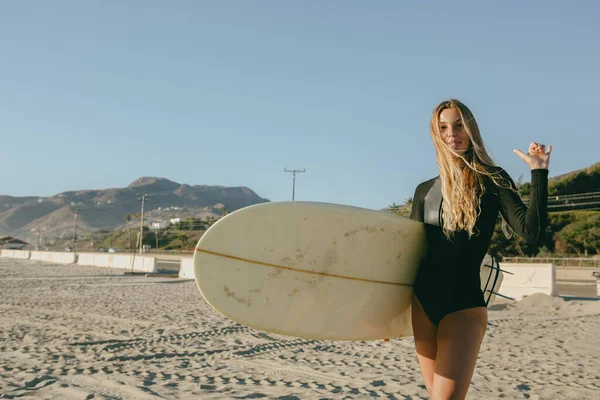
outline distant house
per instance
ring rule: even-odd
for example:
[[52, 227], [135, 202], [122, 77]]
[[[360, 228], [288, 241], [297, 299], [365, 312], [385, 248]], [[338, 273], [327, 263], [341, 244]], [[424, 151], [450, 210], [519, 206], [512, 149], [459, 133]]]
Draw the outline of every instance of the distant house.
[[29, 245], [30, 244], [19, 239], [11, 237], [12, 236], [3, 236], [1, 237], [0, 238], [0, 248], [9, 249], [21, 249]]
[[150, 229], [155, 230], [162, 229], [166, 227], [167, 226], [166, 222], [162, 221], [154, 221], [156, 222], [152, 222], [151, 225]]

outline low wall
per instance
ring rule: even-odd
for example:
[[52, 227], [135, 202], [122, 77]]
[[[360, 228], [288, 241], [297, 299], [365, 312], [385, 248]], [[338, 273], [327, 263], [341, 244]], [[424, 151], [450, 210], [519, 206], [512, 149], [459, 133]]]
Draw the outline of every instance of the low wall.
[[67, 264], [76, 263], [77, 259], [76, 253], [70, 252], [59, 252], [37, 251], [31, 251], [30, 259], [40, 261], [51, 263], [60, 264]]
[[156, 265], [156, 257], [140, 256], [136, 256], [135, 259], [133, 269], [137, 271], [142, 271], [152, 273], [157, 272]]
[[30, 251], [20, 250], [7, 249], [3, 249], [0, 253], [0, 257], [6, 258], [23, 259], [29, 259], [31, 254], [30, 255]]
[[113, 268], [122, 269], [132, 269], [132, 261], [134, 262], [133, 269], [135, 271], [152, 273], [156, 272], [156, 257], [140, 256], [136, 255], [133, 261], [134, 255], [130, 254], [100, 253], [79, 253], [78, 265], [82, 265]]
[[596, 283], [596, 278], [591, 274], [594, 272], [600, 272], [600, 268], [562, 267], [556, 267], [556, 280], [568, 282], [569, 281], [588, 281], [591, 283]]
[[179, 276], [181, 278], [191, 279], [195, 279], [193, 257], [182, 257], [181, 260]]
[[501, 269], [512, 273], [513, 275], [506, 273], [504, 275], [502, 284], [499, 290], [501, 294], [511, 297], [519, 300], [525, 296], [537, 293], [542, 293], [552, 296], [556, 296], [556, 268], [555, 264], [507, 263], [504, 262], [499, 264]]
[[78, 255], [78, 259], [77, 264], [82, 265], [89, 266], [93, 266], [94, 264], [94, 254], [92, 253], [79, 253]]

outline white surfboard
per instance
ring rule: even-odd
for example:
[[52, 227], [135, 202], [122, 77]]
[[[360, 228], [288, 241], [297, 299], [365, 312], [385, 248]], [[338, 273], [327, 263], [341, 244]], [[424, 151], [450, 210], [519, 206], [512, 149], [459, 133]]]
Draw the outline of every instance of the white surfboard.
[[[412, 336], [411, 315], [412, 287], [425, 250], [426, 236], [424, 224], [404, 217], [382, 212], [334, 204], [298, 201], [265, 203], [240, 209], [222, 218], [209, 229], [198, 242], [194, 255], [194, 270], [197, 286], [209, 304], [225, 316], [242, 324], [259, 330], [303, 338], [338, 340], [366, 340]], [[482, 268], [482, 281], [492, 288], [486, 276]], [[487, 268], [491, 276], [495, 269]]]

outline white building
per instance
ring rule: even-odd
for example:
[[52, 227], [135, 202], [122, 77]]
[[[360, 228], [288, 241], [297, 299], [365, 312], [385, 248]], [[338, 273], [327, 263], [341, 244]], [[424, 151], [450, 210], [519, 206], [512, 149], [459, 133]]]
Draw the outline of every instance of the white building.
[[162, 221], [155, 221], [151, 223], [150, 228], [150, 229], [155, 230], [157, 230], [165, 228], [167, 226], [166, 222]]

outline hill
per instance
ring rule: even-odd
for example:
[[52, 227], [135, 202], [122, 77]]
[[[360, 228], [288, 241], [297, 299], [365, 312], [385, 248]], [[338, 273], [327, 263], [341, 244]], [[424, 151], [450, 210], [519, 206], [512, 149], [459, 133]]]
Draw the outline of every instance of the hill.
[[[596, 192], [600, 192], [600, 161], [592, 166], [553, 177], [549, 179], [548, 191], [550, 196], [558, 196]], [[530, 192], [530, 183], [525, 183], [518, 189], [523, 196], [528, 196]]]
[[64, 192], [50, 197], [24, 197], [0, 196], [0, 235], [9, 235], [19, 237], [34, 244], [40, 234], [46, 237], [67, 237], [73, 234], [74, 212], [77, 208], [77, 231], [82, 233], [100, 229], [105, 230], [118, 229], [126, 225], [125, 215], [140, 213], [140, 196], [145, 194], [149, 195], [144, 204], [145, 215], [163, 221], [173, 217], [206, 216], [220, 216], [225, 211], [233, 211], [246, 206], [270, 201], [259, 196], [248, 187], [234, 187], [182, 184], [158, 177], [141, 177], [124, 188], [115, 188], [99, 190], [85, 190]]

